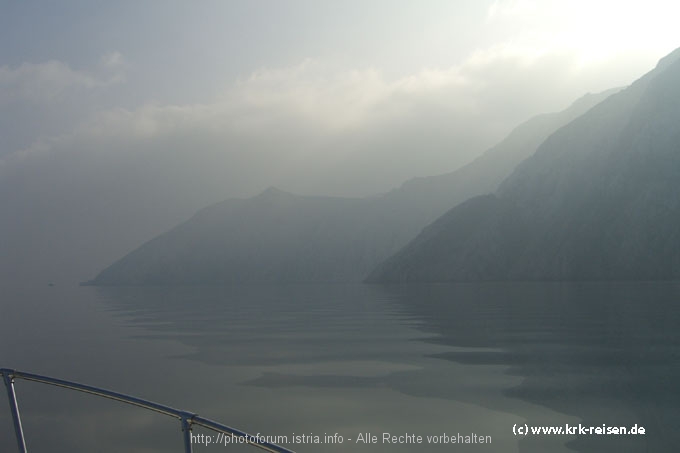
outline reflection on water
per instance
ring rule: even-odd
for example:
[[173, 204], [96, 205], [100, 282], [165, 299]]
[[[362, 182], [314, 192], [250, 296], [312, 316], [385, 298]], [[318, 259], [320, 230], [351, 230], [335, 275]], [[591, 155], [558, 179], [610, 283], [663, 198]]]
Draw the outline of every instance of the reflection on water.
[[[647, 427], [648, 436], [642, 437], [581, 436], [568, 445], [578, 451], [676, 451], [680, 436], [677, 429], [680, 418], [680, 305], [680, 286], [676, 283], [516, 283], [512, 284], [477, 284], [400, 288], [392, 293], [413, 316], [423, 322], [422, 330], [440, 335], [431, 341], [438, 344], [487, 348], [479, 352], [453, 351], [435, 354], [439, 358], [467, 364], [507, 365], [511, 367], [508, 373], [524, 378], [521, 384], [505, 390], [504, 394], [513, 398], [538, 404], [578, 418], [586, 425], [631, 426], [637, 424]], [[543, 424], [541, 419], [531, 419], [531, 423]]]
[[[0, 320], [0, 327], [18, 341], [0, 346], [3, 365], [91, 383], [171, 404], [255, 432], [280, 435], [341, 433], [344, 445], [286, 445], [298, 451], [415, 451], [413, 445], [365, 445], [352, 442], [359, 433], [475, 434], [492, 436], [493, 444], [457, 445], [456, 451], [588, 452], [673, 451], [680, 440], [675, 428], [680, 420], [678, 347], [680, 343], [680, 285], [668, 283], [590, 283], [586, 284], [518, 283], [409, 286], [317, 285], [162, 288], [64, 288], [16, 289], [11, 293], [14, 310]], [[30, 445], [52, 451], [180, 451], [178, 427], [170, 419], [20, 382], [18, 387]], [[579, 424], [644, 425], [648, 434], [637, 438], [604, 436], [514, 437], [512, 424]], [[7, 411], [0, 411], [0, 450], [12, 448]], [[451, 451], [452, 445], [421, 445], [417, 451]], [[195, 451], [220, 451], [225, 448], [212, 446]]]

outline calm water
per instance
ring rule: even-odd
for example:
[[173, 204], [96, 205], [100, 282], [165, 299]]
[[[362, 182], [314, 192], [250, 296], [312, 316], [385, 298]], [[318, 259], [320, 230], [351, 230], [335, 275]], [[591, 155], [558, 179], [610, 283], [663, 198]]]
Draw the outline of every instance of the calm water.
[[[101, 386], [190, 410], [250, 432], [284, 436], [339, 434], [345, 439], [342, 445], [286, 444], [298, 452], [382, 451], [557, 452], [677, 451], [680, 440], [680, 284], [667, 283], [522, 284], [518, 283], [384, 287], [360, 285], [306, 285], [212, 288], [91, 288], [69, 287], [2, 288], [0, 365]], [[17, 387], [29, 449], [33, 452], [182, 451], [178, 422], [163, 416], [60, 389], [19, 381]], [[643, 426], [648, 430], [645, 436], [513, 436], [513, 424]], [[395, 434], [492, 436], [492, 445], [370, 445], [353, 443], [360, 432], [382, 436], [383, 431]], [[0, 399], [0, 451], [14, 451], [14, 440], [4, 395]], [[254, 449], [195, 446], [195, 451], [258, 451]]]

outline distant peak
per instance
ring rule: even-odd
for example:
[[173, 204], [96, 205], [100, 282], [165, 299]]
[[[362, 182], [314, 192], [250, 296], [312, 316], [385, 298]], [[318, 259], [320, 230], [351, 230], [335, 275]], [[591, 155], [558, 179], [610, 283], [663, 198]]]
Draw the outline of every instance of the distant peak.
[[261, 193], [262, 195], [267, 194], [278, 194], [285, 193], [285, 192], [273, 186], [270, 186]]
[[585, 106], [589, 106], [602, 100], [603, 100], [609, 96], [618, 92], [622, 90], [625, 87], [616, 87], [603, 91], [595, 93], [588, 92], [576, 100], [570, 105], [569, 109], [579, 109]]
[[673, 51], [664, 57], [660, 59], [656, 67], [658, 69], [663, 69], [671, 65], [680, 59], [680, 48], [678, 48]]
[[293, 194], [284, 191], [273, 186], [270, 186], [254, 198], [263, 199], [261, 198], [267, 199], [293, 196]]

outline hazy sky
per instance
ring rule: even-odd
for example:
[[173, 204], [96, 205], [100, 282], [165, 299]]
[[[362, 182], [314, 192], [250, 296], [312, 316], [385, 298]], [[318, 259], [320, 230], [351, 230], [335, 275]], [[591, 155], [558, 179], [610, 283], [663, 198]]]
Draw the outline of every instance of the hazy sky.
[[[535, 114], [560, 110], [585, 93], [626, 85], [653, 67], [657, 60], [680, 45], [679, 6], [669, 1], [387, 1], [217, 1], [213, 2], [133, 1], [24, 2], [4, 0], [0, 22], [0, 202], [6, 214], [2, 230], [25, 231], [32, 228], [58, 230], [38, 223], [64, 218], [62, 229], [75, 224], [104, 222], [125, 212], [129, 220], [115, 229], [134, 243], [206, 204], [230, 196], [251, 196], [271, 185], [296, 192], [342, 195], [366, 195], [386, 191], [411, 177], [450, 172], [501, 139], [513, 127]], [[8, 227], [10, 217], [21, 219]]]
[[[156, 157], [153, 143], [163, 147], [168, 159], [184, 164], [184, 158], [250, 170], [255, 182], [224, 187], [223, 194], [247, 195], [269, 184], [283, 184], [294, 190], [355, 194], [385, 190], [407, 177], [451, 170], [496, 141], [527, 116], [563, 108], [579, 95], [629, 83], [680, 44], [680, 33], [674, 21], [680, 11], [675, 2], [569, 1], [349, 1], [341, 2], [248, 0], [205, 2], [7, 2], [0, 17], [0, 111], [3, 156], [26, 149], [90, 153], [115, 148]], [[352, 188], [324, 176], [320, 181], [298, 177], [300, 165], [328, 174], [363, 166], [372, 170], [385, 166], [380, 176], [358, 175]], [[278, 171], [262, 168], [270, 159], [279, 160]]]

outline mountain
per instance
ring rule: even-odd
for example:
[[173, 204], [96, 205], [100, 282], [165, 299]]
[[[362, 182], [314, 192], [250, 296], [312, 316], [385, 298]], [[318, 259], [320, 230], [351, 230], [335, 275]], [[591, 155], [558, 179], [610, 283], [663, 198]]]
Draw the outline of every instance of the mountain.
[[495, 192], [500, 184], [515, 168], [522, 161], [533, 154], [541, 143], [559, 128], [567, 124], [620, 89], [616, 88], [595, 94], [587, 94], [576, 101], [568, 108], [561, 112], [538, 115], [516, 127], [505, 139], [468, 164], [453, 172], [441, 175], [411, 179], [386, 195], [386, 201], [393, 200], [397, 203], [407, 203], [419, 206], [424, 216], [422, 226], [427, 225], [449, 209], [473, 196]]
[[371, 205], [363, 200], [325, 197], [302, 197], [271, 188], [252, 199], [230, 200], [205, 208], [188, 221], [149, 242], [106, 269], [94, 280], [98, 284], [194, 284], [273, 281], [336, 281], [357, 280], [368, 271], [377, 258], [389, 252], [391, 239], [387, 236], [375, 237], [382, 223], [395, 220], [370, 214]]
[[398, 188], [382, 196], [359, 199], [294, 195], [272, 188], [250, 199], [232, 199], [207, 207], [186, 222], [148, 242], [102, 271], [90, 284], [100, 285], [197, 284], [252, 282], [361, 281], [377, 265], [402, 247], [427, 225], [449, 209], [471, 196], [493, 192], [518, 163], [530, 155], [552, 132], [576, 118], [610, 95], [614, 90], [602, 93], [586, 95], [562, 112], [536, 116], [519, 126], [500, 143], [469, 164], [451, 173], [408, 181]]
[[624, 90], [613, 95], [553, 134], [501, 184], [495, 194], [473, 198], [457, 206], [430, 225], [404, 248], [376, 268], [367, 279], [372, 282], [466, 281], [473, 280], [617, 280], [676, 279], [680, 277], [680, 170], [680, 55], [679, 49], [660, 61], [656, 68]]

